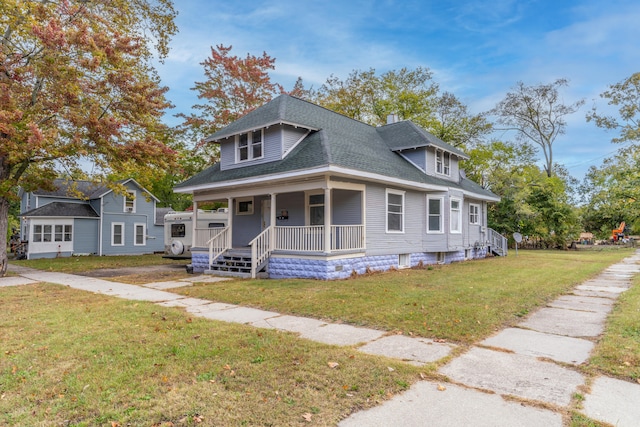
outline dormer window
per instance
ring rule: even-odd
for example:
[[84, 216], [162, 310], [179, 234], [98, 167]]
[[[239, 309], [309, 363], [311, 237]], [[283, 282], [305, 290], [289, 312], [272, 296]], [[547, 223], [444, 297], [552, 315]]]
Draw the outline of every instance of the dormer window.
[[236, 157], [238, 162], [258, 159], [263, 157], [263, 130], [259, 129], [251, 132], [241, 134], [237, 136], [236, 153]]
[[450, 153], [442, 150], [436, 150], [436, 173], [450, 176]]

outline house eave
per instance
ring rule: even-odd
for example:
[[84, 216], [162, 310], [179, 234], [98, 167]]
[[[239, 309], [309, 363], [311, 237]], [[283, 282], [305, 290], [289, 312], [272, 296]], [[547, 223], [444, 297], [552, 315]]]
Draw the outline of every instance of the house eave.
[[312, 127], [299, 123], [291, 122], [283, 120], [278, 120], [276, 121], [270, 122], [256, 126], [250, 127], [245, 129], [228, 132], [223, 132], [214, 134], [204, 139], [206, 143], [212, 142], [216, 143], [233, 136], [240, 134], [247, 133], [260, 129], [278, 125], [287, 125], [295, 127], [300, 128], [306, 129], [310, 131], [316, 131], [320, 129]]
[[329, 175], [337, 177], [347, 178], [398, 186], [405, 188], [411, 188], [423, 191], [447, 191], [448, 187], [443, 185], [436, 185], [423, 183], [367, 172], [335, 166], [326, 166], [318, 168], [309, 169], [287, 173], [281, 173], [269, 175], [264, 175], [242, 179], [226, 181], [219, 183], [211, 183], [173, 189], [177, 193], [190, 194], [213, 189], [218, 190], [222, 190], [226, 188], [236, 188], [242, 186], [253, 186], [267, 182], [271, 184], [280, 181], [289, 181], [293, 179], [311, 178]]

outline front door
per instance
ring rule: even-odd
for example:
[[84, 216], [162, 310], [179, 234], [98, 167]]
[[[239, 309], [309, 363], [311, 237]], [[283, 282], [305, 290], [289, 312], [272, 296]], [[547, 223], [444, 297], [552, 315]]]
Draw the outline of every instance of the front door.
[[261, 230], [263, 231], [270, 226], [271, 212], [271, 200], [269, 199], [265, 199], [267, 200], [262, 200], [261, 205], [261, 218], [262, 216], [261, 225]]

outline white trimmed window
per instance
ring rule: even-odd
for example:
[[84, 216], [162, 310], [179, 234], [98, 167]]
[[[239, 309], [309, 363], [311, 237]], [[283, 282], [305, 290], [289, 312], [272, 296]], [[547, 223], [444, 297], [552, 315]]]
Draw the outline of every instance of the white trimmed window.
[[252, 215], [254, 212], [254, 201], [253, 197], [245, 197], [243, 198], [239, 198], [235, 199], [236, 201], [236, 215]]
[[427, 196], [427, 232], [432, 233], [443, 233], [443, 197], [431, 197]]
[[451, 233], [462, 233], [462, 202], [460, 199], [456, 199], [452, 198], [450, 201], [450, 229]]
[[402, 191], [387, 189], [386, 192], [386, 203], [387, 207], [386, 224], [386, 230], [390, 233], [404, 233], [404, 197], [405, 193]]
[[124, 223], [111, 223], [111, 246], [124, 246]]
[[264, 136], [263, 129], [259, 129], [251, 132], [241, 134], [236, 137], [236, 161], [239, 162], [258, 159], [263, 157], [263, 144]]
[[308, 215], [307, 220], [307, 224], [310, 226], [319, 226], [325, 224], [325, 196], [324, 192], [320, 193], [316, 192], [317, 193], [306, 193], [306, 211]]
[[441, 174], [448, 176], [450, 175], [450, 153], [446, 152], [442, 150], [436, 150], [436, 173]]
[[137, 246], [142, 246], [146, 245], [146, 224], [142, 223], [136, 223], [134, 226], [135, 234], [134, 245]]
[[54, 226], [54, 241], [59, 242], [72, 242], [72, 225], [64, 225], [58, 224]]
[[480, 218], [479, 214], [480, 210], [480, 206], [476, 204], [470, 204], [469, 207], [469, 223], [472, 224], [480, 224]]
[[130, 190], [126, 192], [124, 200], [124, 212], [135, 212], [135, 207], [136, 192]]

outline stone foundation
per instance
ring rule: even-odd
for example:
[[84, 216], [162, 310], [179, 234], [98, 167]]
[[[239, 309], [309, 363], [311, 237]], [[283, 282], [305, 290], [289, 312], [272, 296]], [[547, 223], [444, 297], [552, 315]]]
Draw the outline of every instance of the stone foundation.
[[[301, 278], [323, 280], [332, 280], [348, 278], [355, 274], [360, 275], [370, 272], [385, 271], [392, 269], [398, 269], [398, 254], [392, 255], [369, 256], [350, 258], [327, 259], [321, 258], [298, 258], [291, 256], [272, 256], [269, 261], [268, 269], [269, 279]], [[411, 253], [410, 258], [410, 266], [414, 267], [438, 264], [438, 253]], [[208, 252], [192, 253], [193, 273], [201, 273], [209, 269], [208, 262]], [[443, 253], [443, 264], [465, 261], [465, 250]], [[469, 250], [469, 259], [479, 259], [487, 256], [487, 247]]]

